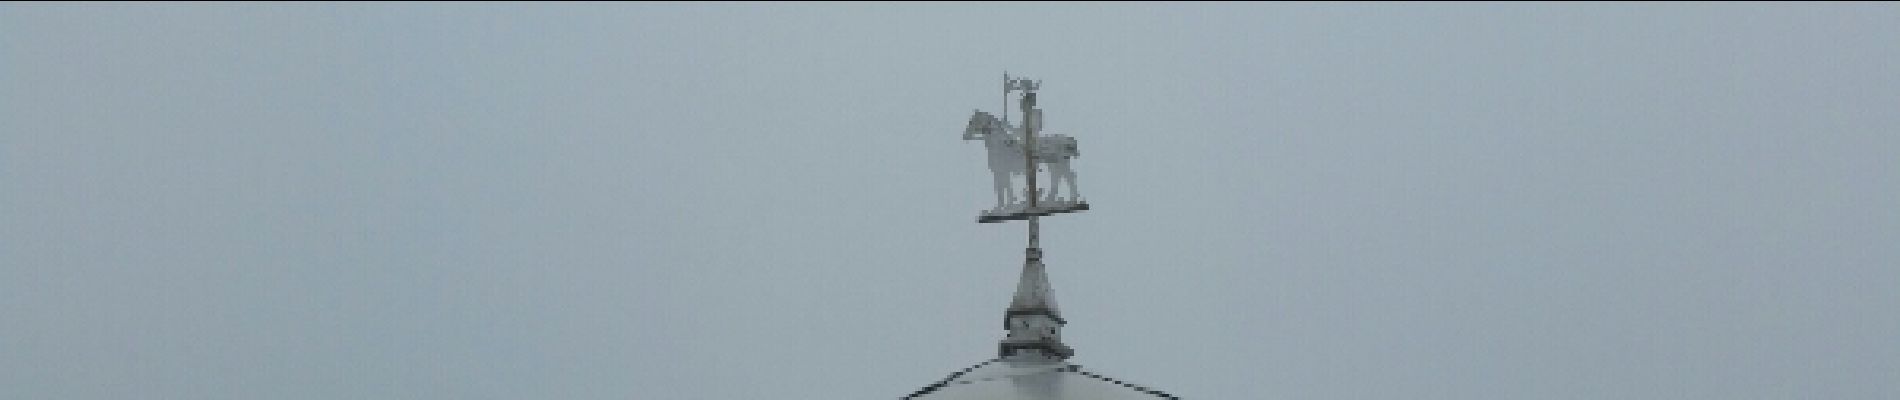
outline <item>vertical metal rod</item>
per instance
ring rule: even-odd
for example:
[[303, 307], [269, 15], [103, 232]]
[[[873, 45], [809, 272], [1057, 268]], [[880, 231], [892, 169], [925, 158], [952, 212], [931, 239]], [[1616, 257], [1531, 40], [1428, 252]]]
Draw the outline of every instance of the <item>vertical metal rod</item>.
[[[1039, 194], [1037, 183], [1037, 171], [1034, 155], [1036, 131], [1033, 126], [1034, 112], [1027, 100], [1034, 94], [1025, 87], [1024, 100], [1021, 105], [1025, 119], [1023, 124], [1023, 143], [1026, 166], [1024, 171], [1026, 178], [1029, 212], [1037, 212], [1037, 198]], [[1032, 215], [1029, 219], [1029, 239], [1028, 248], [1033, 249], [1039, 249], [1039, 217]]]
[[1039, 248], [1039, 217], [1031, 216], [1029, 219], [1029, 242], [1028, 247], [1033, 250]]

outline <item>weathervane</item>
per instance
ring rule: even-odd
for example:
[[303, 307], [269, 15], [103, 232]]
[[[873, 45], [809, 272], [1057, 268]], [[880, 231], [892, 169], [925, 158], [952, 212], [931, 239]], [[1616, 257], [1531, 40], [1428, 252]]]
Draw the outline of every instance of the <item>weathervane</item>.
[[[976, 110], [963, 136], [965, 140], [981, 140], [986, 146], [996, 197], [995, 207], [978, 212], [979, 224], [1027, 219], [1029, 235], [1023, 267], [1002, 320], [1006, 334], [997, 344], [997, 357], [958, 371], [901, 399], [908, 400], [1005, 399], [1162, 399], [1179, 400], [1177, 396], [1094, 373], [1068, 361], [1076, 351], [1061, 340], [1061, 330], [1067, 323], [1060, 313], [1038, 243], [1039, 217], [1090, 209], [1077, 191], [1070, 161], [1079, 155], [1075, 140], [1065, 135], [1042, 135], [1043, 117], [1035, 102], [1040, 81], [1010, 77], [1004, 73], [1004, 118]], [[1011, 125], [1007, 117], [1010, 94], [1021, 91], [1020, 107], [1024, 115], [1021, 126]], [[1039, 166], [1049, 170], [1051, 185], [1047, 194], [1038, 189]], [[1067, 197], [1056, 191], [1058, 183], [1067, 183]], [[1023, 184], [1019, 191], [1012, 181], [1013, 176], [1021, 176]]]
[[[1004, 73], [1004, 116], [1000, 118], [980, 110], [974, 111], [963, 136], [963, 140], [982, 140], [988, 152], [988, 165], [991, 170], [996, 201], [994, 207], [979, 213], [978, 222], [989, 223], [1026, 219], [1030, 221], [1032, 248], [1036, 238], [1037, 217], [1086, 210], [1090, 207], [1081, 196], [1076, 184], [1076, 175], [1069, 163], [1079, 155], [1076, 139], [1065, 135], [1042, 135], [1043, 125], [1042, 110], [1036, 107], [1037, 90], [1041, 87], [1040, 81], [1010, 76]], [[1012, 125], [1008, 119], [1008, 102], [1010, 94], [1021, 91], [1020, 104], [1024, 119], [1020, 125]], [[1038, 186], [1039, 165], [1046, 166], [1051, 178], [1049, 190], [1045, 193]], [[1067, 184], [1067, 196], [1059, 196], [1058, 183]], [[1014, 184], [1013, 177], [1021, 177], [1022, 185], [1020, 191]]]
[[[1074, 354], [1073, 349], [1061, 342], [1060, 329], [1066, 323], [1057, 309], [1042, 260], [1043, 254], [1039, 244], [1039, 217], [1088, 210], [1089, 206], [1078, 192], [1070, 162], [1079, 156], [1076, 140], [1067, 135], [1043, 135], [1043, 112], [1037, 106], [1037, 93], [1041, 81], [1011, 77], [1004, 72], [1004, 118], [980, 111], [974, 111], [963, 136], [964, 140], [982, 140], [988, 152], [988, 165], [992, 174], [996, 203], [993, 208], [979, 212], [977, 223], [992, 223], [1017, 220], [1028, 220], [1028, 244], [1025, 250], [1025, 265], [1016, 292], [1005, 314], [1006, 337], [999, 345], [999, 357], [1017, 362], [1046, 362], [1068, 358]], [[1012, 125], [1007, 118], [1010, 94], [1021, 91], [1019, 103], [1023, 117], [1020, 125]], [[1044, 192], [1037, 184], [1043, 166], [1050, 174], [1050, 190]], [[1066, 183], [1068, 190], [1064, 197], [1056, 189], [1059, 183]], [[1014, 176], [1021, 176], [1023, 184], [1020, 190], [1011, 181]]]

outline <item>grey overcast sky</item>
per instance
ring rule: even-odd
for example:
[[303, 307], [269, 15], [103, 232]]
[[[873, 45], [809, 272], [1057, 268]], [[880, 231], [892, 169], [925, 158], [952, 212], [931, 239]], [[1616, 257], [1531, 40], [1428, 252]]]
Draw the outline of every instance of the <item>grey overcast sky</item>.
[[991, 198], [980, 144], [958, 140], [971, 110], [998, 111], [1003, 71], [1041, 78], [1048, 130], [1080, 139], [1079, 180], [1096, 210], [1048, 219], [1044, 246], [1077, 364], [1191, 399], [1890, 399], [1900, 396], [1900, 3], [1498, 4], [983, 4], [8, 4], [0, 5], [0, 399], [894, 399], [992, 355], [1022, 255], [1023, 226], [972, 223]]

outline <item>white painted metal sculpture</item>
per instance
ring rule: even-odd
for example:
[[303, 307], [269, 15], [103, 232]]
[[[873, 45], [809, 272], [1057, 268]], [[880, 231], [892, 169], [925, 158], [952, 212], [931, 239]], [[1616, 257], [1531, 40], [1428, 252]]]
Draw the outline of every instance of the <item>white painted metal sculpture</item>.
[[[991, 171], [995, 205], [979, 218], [979, 222], [993, 222], [1088, 209], [1080, 194], [1071, 161], [1079, 157], [1079, 147], [1075, 138], [1065, 135], [1042, 135], [1042, 110], [1035, 107], [1035, 90], [1039, 88], [1039, 82], [1006, 77], [1005, 94], [1019, 90], [1024, 92], [1022, 103], [1025, 123], [1019, 126], [980, 110], [974, 111], [967, 124], [963, 140], [982, 140], [988, 153], [988, 166]], [[1046, 168], [1049, 173], [1049, 191], [1037, 190], [1035, 176]], [[1067, 186], [1067, 196], [1060, 196], [1060, 186]], [[1014, 183], [1019, 179], [1024, 182], [1019, 186]]]

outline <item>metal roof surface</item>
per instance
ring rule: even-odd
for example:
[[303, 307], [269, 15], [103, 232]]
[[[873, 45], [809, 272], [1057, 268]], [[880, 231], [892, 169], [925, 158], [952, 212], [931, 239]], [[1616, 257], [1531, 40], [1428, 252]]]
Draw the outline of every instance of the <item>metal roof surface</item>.
[[1054, 400], [1080, 399], [1103, 400], [1130, 399], [1179, 399], [1173, 395], [1140, 385], [1125, 382], [1084, 369], [1080, 365], [1062, 362], [1017, 363], [998, 359], [984, 362], [953, 374], [904, 398], [908, 400]]

